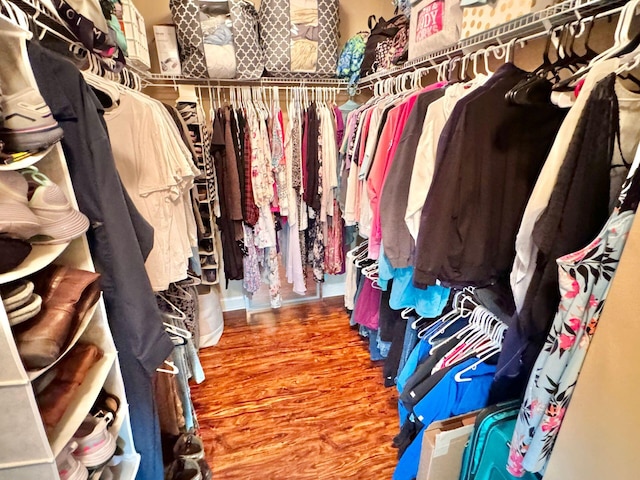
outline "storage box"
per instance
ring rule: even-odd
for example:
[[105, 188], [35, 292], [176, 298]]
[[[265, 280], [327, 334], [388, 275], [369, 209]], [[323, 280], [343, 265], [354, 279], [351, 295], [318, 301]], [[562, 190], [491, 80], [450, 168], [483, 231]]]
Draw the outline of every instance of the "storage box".
[[487, 5], [463, 8], [462, 25], [462, 39], [467, 38], [530, 13], [540, 11], [560, 2], [562, 0], [497, 0], [489, 2]]
[[424, 433], [417, 480], [458, 480], [460, 475], [462, 458], [465, 446], [473, 430], [477, 412], [473, 412], [468, 414], [432, 423]]
[[411, 4], [411, 13], [409, 35], [409, 44], [408, 59], [412, 60], [447, 47], [455, 43], [460, 39], [462, 18], [462, 11], [460, 5], [460, 0], [417, 0]]
[[122, 5], [123, 13], [122, 25], [124, 26], [123, 32], [127, 41], [128, 53], [127, 62], [140, 70], [150, 70], [150, 60], [144, 19], [131, 0], [120, 0]]
[[174, 25], [154, 25], [153, 29], [160, 69], [160, 73], [174, 75], [181, 75], [181, 67], [177, 42], [176, 29]]

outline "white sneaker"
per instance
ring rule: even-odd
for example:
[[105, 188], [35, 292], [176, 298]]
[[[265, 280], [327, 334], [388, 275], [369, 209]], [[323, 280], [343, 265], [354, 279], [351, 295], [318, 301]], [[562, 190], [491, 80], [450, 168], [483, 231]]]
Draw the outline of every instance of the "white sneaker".
[[39, 222], [39, 229], [37, 235], [29, 240], [31, 244], [57, 244], [66, 243], [80, 236], [88, 230], [90, 222], [87, 217], [73, 207], [59, 186], [54, 183], [36, 169], [32, 167], [23, 171], [23, 175], [28, 176], [30, 186], [33, 190], [28, 206]]
[[86, 467], [75, 459], [72, 453], [78, 447], [77, 442], [70, 442], [56, 458], [56, 464], [58, 471], [61, 480], [86, 480], [88, 477], [88, 471]]
[[41, 150], [59, 141], [63, 137], [63, 132], [54, 118], [51, 111], [37, 90], [30, 87], [16, 94], [3, 96], [0, 102], [5, 120], [0, 128], [0, 138], [5, 144], [6, 151], [12, 152], [35, 151]]
[[27, 240], [38, 232], [40, 228], [40, 223], [37, 217], [30, 209], [28, 203], [28, 183], [19, 172], [12, 171], [0, 171], [0, 234], [5, 234], [25, 240]]
[[78, 448], [73, 452], [73, 456], [87, 468], [92, 468], [100, 466], [109, 461], [114, 454], [116, 449], [116, 439], [107, 431], [108, 423], [114, 418], [110, 412], [105, 415], [98, 417], [88, 415], [74, 435], [72, 440], [78, 443]]

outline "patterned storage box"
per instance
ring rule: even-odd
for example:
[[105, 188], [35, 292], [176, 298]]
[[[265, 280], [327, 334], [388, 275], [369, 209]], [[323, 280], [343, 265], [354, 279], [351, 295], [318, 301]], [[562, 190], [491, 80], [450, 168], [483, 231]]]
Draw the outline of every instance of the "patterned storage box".
[[338, 53], [339, 0], [262, 0], [260, 8], [260, 38], [265, 56], [265, 66], [268, 74], [274, 76], [300, 76], [304, 77], [323, 76], [335, 76]]
[[527, 14], [543, 10], [561, 1], [559, 0], [496, 0], [486, 5], [474, 7], [468, 7], [463, 9], [462, 27], [462, 34], [461, 38], [467, 38]]

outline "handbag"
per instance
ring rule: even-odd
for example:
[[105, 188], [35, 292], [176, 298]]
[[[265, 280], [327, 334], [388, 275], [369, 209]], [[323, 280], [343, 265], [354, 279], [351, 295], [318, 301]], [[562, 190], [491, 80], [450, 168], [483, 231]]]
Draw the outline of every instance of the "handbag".
[[[406, 25], [407, 20], [404, 15], [399, 15], [392, 18], [388, 21], [381, 17], [376, 21], [376, 17], [372, 15], [368, 18], [368, 23], [370, 30], [370, 34], [365, 49], [364, 57], [361, 65], [360, 76], [364, 77], [377, 71], [380, 63], [385, 64], [386, 52], [391, 49], [392, 41], [401, 29], [403, 25]], [[374, 26], [373, 22], [376, 22]]]
[[245, 0], [229, 0], [231, 18], [233, 26], [235, 47], [237, 63], [236, 70], [236, 77], [242, 79], [256, 79], [262, 76], [264, 69], [264, 53], [260, 44], [259, 33], [259, 17], [254, 5], [250, 2]]

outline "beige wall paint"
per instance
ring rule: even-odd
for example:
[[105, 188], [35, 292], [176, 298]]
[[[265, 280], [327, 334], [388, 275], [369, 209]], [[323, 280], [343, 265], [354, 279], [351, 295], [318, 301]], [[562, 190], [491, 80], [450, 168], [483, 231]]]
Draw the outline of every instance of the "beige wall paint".
[[[349, 38], [359, 31], [368, 30], [367, 21], [369, 15], [383, 16], [387, 19], [394, 15], [394, 7], [391, 0], [340, 0], [340, 44], [344, 44]], [[152, 71], [158, 71], [157, 56], [153, 34], [153, 25], [160, 24], [169, 24], [173, 23], [169, 7], [169, 0], [134, 0], [135, 5], [145, 19], [146, 28], [152, 65]], [[255, 5], [259, 8], [260, 0], [254, 0]]]

